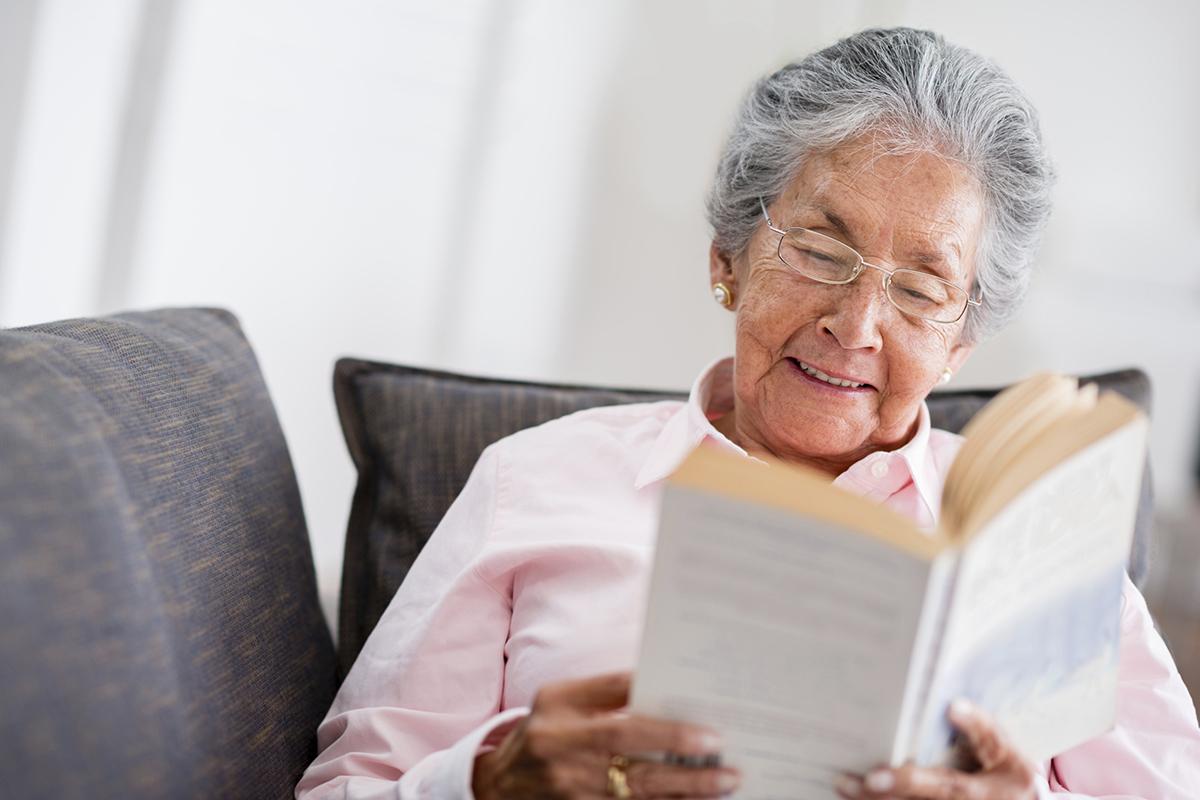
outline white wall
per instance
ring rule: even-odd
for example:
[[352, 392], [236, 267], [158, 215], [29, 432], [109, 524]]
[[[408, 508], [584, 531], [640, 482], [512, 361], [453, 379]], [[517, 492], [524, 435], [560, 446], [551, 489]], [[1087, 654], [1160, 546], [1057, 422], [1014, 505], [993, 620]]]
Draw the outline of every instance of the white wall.
[[1004, 383], [1041, 368], [1086, 372], [1138, 363], [1151, 373], [1156, 389], [1153, 453], [1161, 503], [1182, 502], [1200, 417], [1200, 160], [1194, 143], [1200, 140], [1200, 7], [1190, 3], [881, 3], [487, 0], [440, 2], [232, 0], [48, 0], [35, 6], [23, 94], [0, 118], [16, 145], [0, 159], [0, 273], [0, 325], [171, 304], [227, 306], [238, 313], [258, 353], [296, 461], [327, 613], [334, 611], [346, 517], [354, 479], [335, 415], [329, 380], [336, 356], [353, 355], [504, 376], [684, 388], [704, 360], [731, 347], [729, 319], [708, 300], [703, 196], [734, 107], [753, 78], [844, 34], [869, 25], [910, 24], [932, 28], [1001, 62], [1039, 106], [1060, 174], [1058, 197], [1033, 301], [1014, 327], [978, 351], [959, 383]]

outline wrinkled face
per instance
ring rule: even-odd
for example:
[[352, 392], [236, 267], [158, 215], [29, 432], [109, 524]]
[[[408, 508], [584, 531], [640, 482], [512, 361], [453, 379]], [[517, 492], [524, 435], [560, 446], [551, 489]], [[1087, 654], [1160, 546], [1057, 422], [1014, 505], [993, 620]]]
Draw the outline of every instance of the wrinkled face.
[[[743, 252], [731, 258], [712, 249], [711, 279], [732, 286], [736, 316], [735, 401], [736, 436], [746, 448], [764, 450], [787, 460], [806, 461], [835, 474], [872, 451], [897, 447], [913, 434], [920, 404], [948, 367], [955, 372], [971, 350], [957, 342], [964, 323], [939, 324], [909, 317], [890, 304], [883, 290], [883, 273], [867, 268], [851, 285], [824, 285], [793, 272], [776, 256], [779, 236], [762, 223]], [[869, 138], [859, 138], [824, 154], [812, 155], [794, 181], [767, 207], [776, 228], [803, 227], [828, 235], [856, 249], [866, 261], [890, 269], [903, 267], [931, 272], [969, 290], [983, 222], [983, 199], [977, 181], [963, 166], [932, 153], [880, 155]], [[864, 384], [858, 388], [836, 386], [805, 373], [801, 363], [833, 377]]]

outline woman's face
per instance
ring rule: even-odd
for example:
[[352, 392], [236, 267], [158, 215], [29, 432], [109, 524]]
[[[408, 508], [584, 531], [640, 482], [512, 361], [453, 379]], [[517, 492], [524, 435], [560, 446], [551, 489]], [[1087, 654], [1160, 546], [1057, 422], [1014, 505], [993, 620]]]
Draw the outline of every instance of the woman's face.
[[[897, 447], [914, 433], [919, 406], [947, 367], [956, 372], [971, 349], [957, 343], [963, 323], [939, 324], [909, 317], [890, 304], [883, 290], [883, 273], [868, 268], [850, 285], [825, 285], [792, 272], [777, 256], [778, 236], [762, 223], [743, 252], [731, 258], [712, 248], [711, 279], [732, 286], [736, 313], [735, 436], [744, 447], [811, 464], [836, 474], [872, 451]], [[880, 155], [868, 137], [808, 158], [798, 176], [767, 209], [776, 227], [806, 227], [837, 239], [857, 250], [866, 261], [891, 269], [902, 267], [928, 271], [969, 289], [983, 222], [983, 200], [978, 183], [963, 166], [935, 154]], [[865, 384], [860, 388], [838, 387], [805, 374], [801, 362], [830, 376]]]

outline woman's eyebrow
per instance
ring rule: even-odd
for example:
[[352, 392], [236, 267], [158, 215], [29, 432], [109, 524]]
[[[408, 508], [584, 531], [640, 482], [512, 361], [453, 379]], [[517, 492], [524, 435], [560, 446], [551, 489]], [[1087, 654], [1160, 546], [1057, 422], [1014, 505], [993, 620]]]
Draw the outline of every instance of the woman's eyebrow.
[[[936, 249], [913, 251], [905, 260], [909, 263], [925, 267], [930, 272], [946, 280], [954, 281], [959, 277], [953, 267], [953, 263], [946, 253]], [[849, 225], [837, 213], [822, 205], [816, 205], [815, 210], [825, 217], [830, 226], [839, 233], [850, 246], [858, 247]]]
[[952, 265], [942, 253], [918, 252], [911, 255], [906, 259], [912, 263], [922, 266], [935, 275], [951, 282], [955, 282], [960, 279]]
[[824, 216], [831, 226], [843, 236], [847, 242], [853, 244], [854, 238], [851, 233], [850, 228], [842, 218], [834, 212], [823, 206], [819, 205], [815, 208]]

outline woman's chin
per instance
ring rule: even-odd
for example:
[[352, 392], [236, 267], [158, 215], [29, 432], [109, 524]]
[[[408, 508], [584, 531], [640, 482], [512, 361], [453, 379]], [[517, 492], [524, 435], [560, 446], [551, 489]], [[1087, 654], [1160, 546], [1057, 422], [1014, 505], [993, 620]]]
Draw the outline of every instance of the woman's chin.
[[768, 415], [767, 419], [771, 421], [769, 437], [774, 443], [770, 450], [786, 460], [814, 459], [839, 462], [851, 459], [860, 451], [868, 437], [862, 427], [853, 425], [851, 420], [843, 417], [834, 417], [802, 407], [796, 407]]
[[768, 404], [761, 417], [769, 426], [772, 440], [795, 444], [792, 449], [824, 457], [836, 456], [858, 450], [869, 439], [878, 422], [876, 402], [877, 392], [872, 388], [858, 389], [844, 389], [826, 384], [797, 371], [784, 379], [783, 391], [775, 391], [761, 398]]

